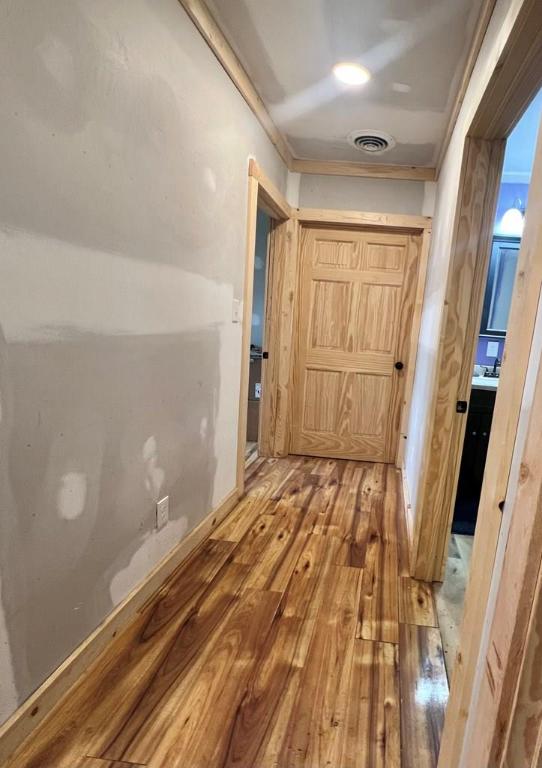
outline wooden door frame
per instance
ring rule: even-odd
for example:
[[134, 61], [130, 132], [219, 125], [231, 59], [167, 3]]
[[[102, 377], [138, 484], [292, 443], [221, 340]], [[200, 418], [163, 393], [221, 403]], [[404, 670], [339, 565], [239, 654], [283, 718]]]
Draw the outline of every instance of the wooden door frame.
[[[475, 341], [478, 334], [491, 243], [495, 202], [498, 192], [504, 142], [542, 84], [542, 12], [537, 0], [525, 0], [471, 125], [465, 143], [450, 268], [436, 370], [436, 383], [420, 481], [421, 494], [411, 549], [411, 574], [426, 581], [440, 579], [449, 535], [466, 419], [455, 411], [456, 400], [469, 400]], [[438, 764], [439, 768], [493, 768], [501, 764], [502, 738], [513, 698], [514, 674], [520, 657], [525, 624], [521, 621], [515, 644], [502, 642], [483, 658], [479, 656], [482, 648], [485, 654], [487, 637], [498, 639], [506, 616], [495, 614], [495, 626], [487, 606], [490, 595], [498, 606], [500, 597], [512, 589], [512, 576], [495, 557], [505, 549], [504, 535], [515, 544], [512, 561], [523, 560], [527, 544], [524, 537], [510, 538], [522, 523], [518, 516], [511, 519], [510, 530], [501, 529], [502, 512], [499, 506], [506, 496], [506, 515], [513, 515], [515, 488], [508, 487], [542, 279], [542, 247], [536, 232], [537, 195], [542, 196], [542, 178], [539, 192], [531, 185], [526, 227], [521, 247], [505, 354], [497, 397], [479, 511], [459, 645], [455, 663]], [[519, 581], [517, 569], [514, 574], [516, 588], [524, 588], [528, 599], [532, 594], [523, 572]], [[484, 685], [492, 687], [491, 696], [483, 697]]]
[[447, 286], [441, 335], [436, 364], [437, 380], [431, 404], [431, 432], [425, 443], [422, 468], [421, 493], [411, 542], [410, 557], [412, 577], [429, 582], [442, 580], [451, 528], [467, 415], [456, 411], [457, 401], [469, 401], [473, 367], [491, 251], [492, 236], [504, 155], [505, 140], [490, 141], [468, 136], [465, 140]]
[[443, 733], [439, 768], [462, 766], [462, 755], [468, 755], [473, 765], [488, 768], [500, 767], [505, 751], [509, 722], [512, 716], [519, 671], [525, 654], [525, 643], [537, 579], [542, 561], [540, 506], [534, 488], [541, 482], [539, 462], [533, 461], [533, 450], [523, 446], [526, 431], [534, 426], [535, 411], [528, 412], [529, 377], [533, 378], [531, 356], [539, 355], [534, 342], [540, 332], [540, 295], [542, 287], [542, 232], [539, 225], [542, 215], [542, 139], [540, 135], [530, 191], [529, 206], [519, 257], [507, 341], [498, 390], [476, 529], [461, 632]]
[[296, 245], [295, 241], [296, 223], [292, 216], [292, 209], [282, 194], [254, 160], [250, 158], [248, 172], [247, 222], [242, 327], [242, 343], [237, 445], [236, 485], [239, 496], [243, 495], [244, 485], [248, 395], [249, 389], [250, 343], [252, 320], [254, 267], [257, 218], [257, 210], [261, 209], [270, 216], [272, 223], [268, 246], [265, 315], [265, 342], [270, 360], [262, 360], [262, 396], [260, 406], [259, 450], [264, 455], [287, 455], [287, 433], [288, 397], [283, 395], [288, 386], [289, 368], [288, 348], [291, 337], [291, 318], [293, 310], [293, 298], [289, 297], [286, 276], [292, 271], [291, 265], [295, 263]]
[[[416, 235], [421, 237], [415, 297], [408, 349], [408, 361], [400, 422], [399, 437], [397, 447], [395, 465], [402, 470], [404, 458], [404, 449], [411, 405], [421, 320], [425, 289], [432, 228], [432, 217], [406, 214], [393, 214], [327, 209], [297, 208], [292, 211], [300, 227], [316, 225], [351, 228]], [[293, 362], [297, 357], [296, 349], [299, 317], [297, 301], [294, 316], [294, 335], [290, 387], [290, 392], [294, 391], [297, 385]], [[291, 414], [294, 406], [290, 397], [289, 410]], [[297, 242], [300, 238], [300, 231], [297, 232]]]
[[475, 115], [464, 144], [462, 169], [459, 186], [450, 266], [445, 297], [442, 330], [437, 357], [435, 385], [430, 410], [429, 426], [424, 443], [419, 499], [410, 552], [412, 576], [425, 581], [442, 580], [453, 513], [466, 418], [454, 411], [457, 400], [469, 401], [476, 340], [478, 336], [491, 243], [504, 143], [542, 83], [542, 14], [536, 0], [525, 1]]

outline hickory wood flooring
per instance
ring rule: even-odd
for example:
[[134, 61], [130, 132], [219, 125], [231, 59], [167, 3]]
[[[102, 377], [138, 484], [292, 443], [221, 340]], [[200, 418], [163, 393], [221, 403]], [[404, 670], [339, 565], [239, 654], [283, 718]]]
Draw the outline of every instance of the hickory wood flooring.
[[17, 768], [261, 768], [434, 768], [448, 690], [431, 586], [409, 579], [405, 530], [399, 502], [398, 473], [389, 465], [293, 457], [284, 459], [257, 459], [248, 470], [246, 496], [206, 542], [196, 550], [64, 699], [7, 766]]

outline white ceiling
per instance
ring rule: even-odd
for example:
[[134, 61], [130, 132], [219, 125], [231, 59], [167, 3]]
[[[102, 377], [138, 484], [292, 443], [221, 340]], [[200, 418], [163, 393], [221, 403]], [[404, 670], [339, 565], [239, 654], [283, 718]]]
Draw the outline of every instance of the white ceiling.
[[[246, 69], [279, 128], [286, 137], [296, 157], [302, 158], [432, 166], [436, 162], [483, 0], [206, 0], [209, 8]], [[386, 131], [396, 138], [396, 146], [385, 154], [372, 157], [351, 148], [345, 137], [355, 129], [374, 129]], [[369, 85], [356, 89], [341, 87], [330, 74], [333, 64], [343, 60], [357, 60], [371, 70], [373, 77]]]

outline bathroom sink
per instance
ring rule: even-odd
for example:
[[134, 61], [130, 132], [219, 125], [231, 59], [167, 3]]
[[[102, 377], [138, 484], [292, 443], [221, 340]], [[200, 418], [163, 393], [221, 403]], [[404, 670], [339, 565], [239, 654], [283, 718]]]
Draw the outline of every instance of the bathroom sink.
[[473, 376], [472, 381], [472, 388], [482, 390], [496, 390], [498, 387], [498, 383], [499, 381], [498, 377], [478, 376]]

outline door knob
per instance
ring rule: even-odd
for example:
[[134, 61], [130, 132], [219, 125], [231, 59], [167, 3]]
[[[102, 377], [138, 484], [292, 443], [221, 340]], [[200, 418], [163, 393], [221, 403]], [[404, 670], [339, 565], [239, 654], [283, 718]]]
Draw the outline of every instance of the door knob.
[[404, 363], [400, 361], [396, 361], [394, 365], [395, 369], [400, 370], [402, 370], [404, 367]]

